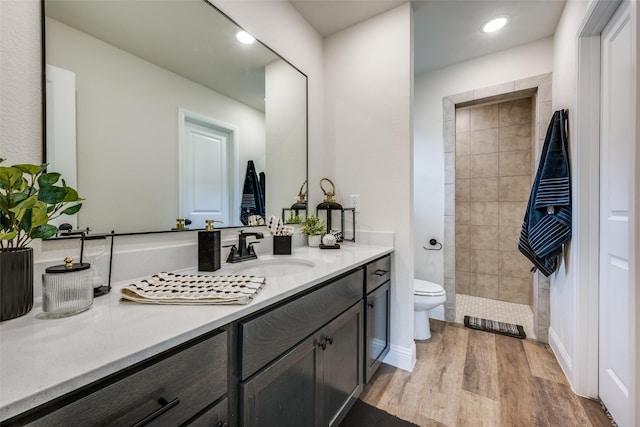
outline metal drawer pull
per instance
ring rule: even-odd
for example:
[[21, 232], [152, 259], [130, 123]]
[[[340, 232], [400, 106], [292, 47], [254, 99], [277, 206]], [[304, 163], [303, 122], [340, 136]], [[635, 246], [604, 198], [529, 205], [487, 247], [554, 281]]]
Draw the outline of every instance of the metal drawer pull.
[[385, 270], [379, 269], [374, 272], [375, 275], [379, 276], [383, 276], [389, 273], [389, 270]]
[[221, 421], [216, 424], [216, 427], [229, 427], [229, 424], [225, 422], [223, 422]]
[[174, 399], [168, 402], [166, 399], [162, 398], [159, 399], [158, 402], [162, 406], [158, 409], [152, 413], [148, 415], [139, 421], [132, 425], [132, 427], [141, 427], [146, 425], [157, 418], [163, 414], [176, 406], [181, 402], [178, 396]]
[[329, 344], [333, 344], [333, 339], [332, 337], [328, 337], [325, 339]]

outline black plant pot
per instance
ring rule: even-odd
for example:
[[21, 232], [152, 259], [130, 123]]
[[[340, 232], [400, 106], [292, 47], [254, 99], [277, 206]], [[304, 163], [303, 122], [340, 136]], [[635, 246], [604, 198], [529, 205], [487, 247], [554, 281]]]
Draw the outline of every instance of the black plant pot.
[[16, 250], [0, 251], [0, 321], [4, 321], [22, 316], [29, 312], [32, 309], [34, 300], [33, 293], [33, 252], [32, 248], [25, 248]]

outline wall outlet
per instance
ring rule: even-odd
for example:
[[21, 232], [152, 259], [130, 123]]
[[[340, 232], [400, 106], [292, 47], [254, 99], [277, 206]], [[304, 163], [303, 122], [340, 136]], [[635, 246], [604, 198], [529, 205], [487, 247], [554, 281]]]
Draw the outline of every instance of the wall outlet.
[[355, 212], [358, 213], [360, 212], [360, 195], [350, 195], [350, 206], [351, 208], [355, 208]]

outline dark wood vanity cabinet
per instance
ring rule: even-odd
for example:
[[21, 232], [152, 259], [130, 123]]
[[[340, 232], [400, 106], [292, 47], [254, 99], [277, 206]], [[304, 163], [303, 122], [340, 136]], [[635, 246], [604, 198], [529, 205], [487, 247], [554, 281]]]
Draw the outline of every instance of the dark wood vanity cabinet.
[[129, 426], [256, 427], [338, 426], [389, 350], [389, 328], [391, 257], [380, 258], [206, 334], [9, 420], [2, 425], [59, 426], [80, 425]]
[[[205, 335], [72, 393], [43, 407], [3, 424], [14, 426], [22, 425], [51, 427], [58, 426], [179, 426], [196, 417], [227, 393], [227, 331], [217, 331]], [[224, 404], [224, 415], [228, 410]]]
[[[241, 370], [246, 379], [240, 383], [240, 417], [243, 427], [258, 426], [337, 426], [362, 390], [363, 332], [364, 318], [362, 296], [363, 270], [359, 269], [308, 294], [240, 325], [240, 336], [244, 337], [241, 359], [250, 361]], [[284, 353], [254, 373], [256, 364], [252, 353], [248, 353], [257, 338], [250, 339], [246, 337], [260, 337], [264, 350], [262, 359], [270, 359], [274, 351], [270, 347], [287, 348]], [[287, 330], [286, 335], [277, 334], [275, 330]]]
[[364, 335], [366, 340], [364, 348], [365, 353], [364, 374], [364, 382], [368, 382], [381, 363], [382, 359], [387, 355], [390, 349], [390, 311], [391, 271], [391, 259], [389, 255], [365, 265], [366, 278], [365, 287], [365, 331]]

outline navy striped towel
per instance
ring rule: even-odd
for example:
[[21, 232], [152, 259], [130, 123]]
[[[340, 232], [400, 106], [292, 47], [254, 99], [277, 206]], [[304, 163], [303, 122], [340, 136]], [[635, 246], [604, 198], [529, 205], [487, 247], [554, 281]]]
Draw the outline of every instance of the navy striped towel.
[[534, 181], [522, 227], [518, 248], [546, 277], [550, 276], [557, 268], [557, 258], [561, 254], [563, 245], [571, 238], [571, 231], [572, 220], [570, 172], [568, 154], [568, 144], [566, 135], [567, 113], [564, 109], [555, 112], [548, 128], [536, 176]]

